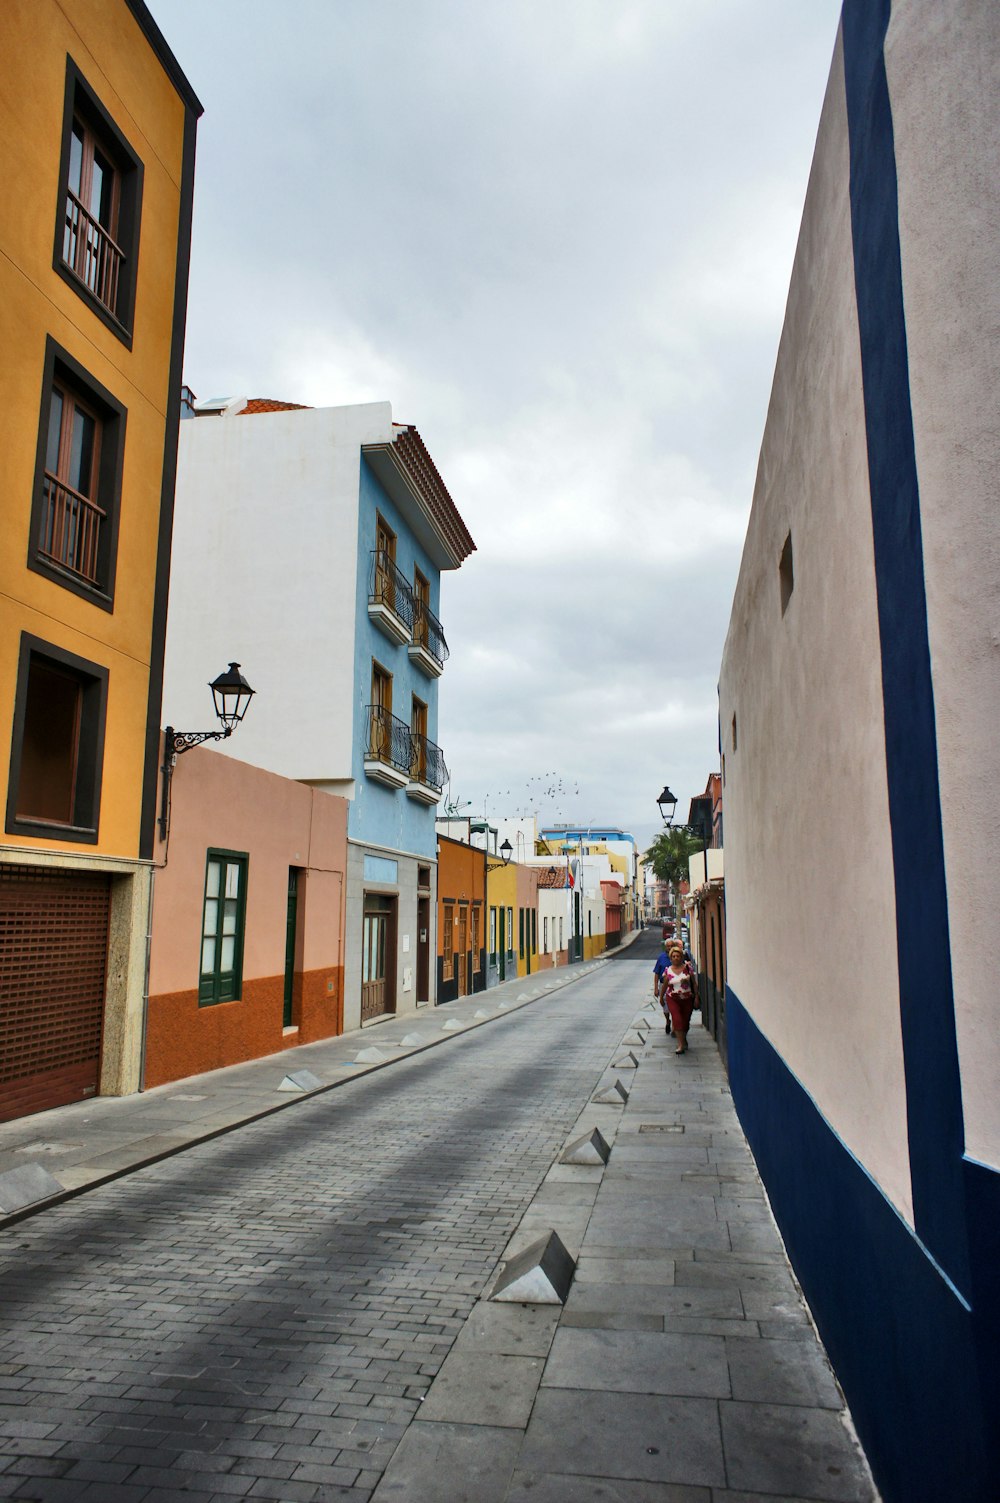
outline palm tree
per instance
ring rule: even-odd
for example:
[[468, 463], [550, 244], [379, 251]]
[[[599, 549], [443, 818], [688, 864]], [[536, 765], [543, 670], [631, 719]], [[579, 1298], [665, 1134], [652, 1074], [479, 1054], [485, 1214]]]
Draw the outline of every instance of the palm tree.
[[652, 870], [658, 881], [671, 883], [676, 889], [680, 882], [687, 879], [689, 856], [702, 850], [702, 839], [683, 828], [667, 828], [658, 834], [648, 850], [644, 852], [642, 859]]

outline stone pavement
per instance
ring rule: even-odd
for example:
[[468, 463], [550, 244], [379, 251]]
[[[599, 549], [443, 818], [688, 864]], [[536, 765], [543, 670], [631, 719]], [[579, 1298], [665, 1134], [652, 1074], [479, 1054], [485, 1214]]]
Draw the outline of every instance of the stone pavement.
[[[355, 1503], [493, 1503], [871, 1503], [875, 1492], [771, 1222], [711, 1038], [695, 1026], [690, 1054], [677, 1059], [655, 1013], [642, 1013], [654, 948], [648, 936], [619, 957], [488, 1022], [354, 1080], [341, 1056], [342, 1084], [213, 1141], [207, 1141], [0, 1229], [0, 1498], [103, 1503], [218, 1503], [229, 1497]], [[500, 1262], [553, 1228], [579, 1262], [566, 1307], [503, 1305], [487, 1300]], [[561, 1146], [596, 1125], [613, 1146], [606, 1168], [558, 1164]], [[610, 1070], [636, 1018], [653, 1023], [633, 1070]], [[599, 1106], [591, 1098], [617, 1076], [632, 1087], [627, 1104]], [[504, 1000], [491, 993], [458, 1006], [458, 1019]], [[395, 1023], [354, 1038], [352, 1049], [383, 1038]], [[441, 1008], [415, 1025], [444, 1030]]]
[[[41, 1169], [70, 1195], [111, 1180], [302, 1102], [318, 1090], [327, 1090], [455, 1038], [456, 1033], [478, 1026], [568, 986], [610, 961], [607, 956], [595, 961], [518, 978], [457, 1002], [377, 1021], [342, 1035], [120, 1098], [98, 1097], [0, 1125], [0, 1227], [12, 1220], [23, 1182], [32, 1183], [24, 1171]], [[281, 1091], [286, 1076], [304, 1071], [314, 1076], [317, 1084], [304, 1091]], [[18, 1212], [30, 1215], [40, 1207], [34, 1199], [17, 1205]], [[45, 1204], [66, 1198], [55, 1189]], [[620, 953], [642, 936], [633, 933]], [[374, 1050], [382, 1059], [359, 1058]]]

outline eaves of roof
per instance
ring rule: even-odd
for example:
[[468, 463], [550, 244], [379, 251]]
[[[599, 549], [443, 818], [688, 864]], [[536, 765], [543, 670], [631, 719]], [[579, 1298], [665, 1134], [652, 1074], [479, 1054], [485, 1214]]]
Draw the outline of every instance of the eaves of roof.
[[477, 548], [417, 430], [407, 425], [394, 425], [397, 431], [390, 442], [363, 444], [362, 452], [390, 494], [403, 486], [438, 541], [439, 547], [429, 549], [440, 567], [457, 568]]

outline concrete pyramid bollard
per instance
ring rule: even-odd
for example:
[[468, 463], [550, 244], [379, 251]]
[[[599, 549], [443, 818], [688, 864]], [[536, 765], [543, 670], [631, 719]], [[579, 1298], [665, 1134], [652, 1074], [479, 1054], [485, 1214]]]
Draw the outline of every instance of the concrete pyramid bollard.
[[641, 1045], [645, 1042], [643, 1037], [637, 1030], [629, 1030], [623, 1037], [621, 1041], [622, 1045]]
[[400, 1045], [408, 1047], [413, 1047], [421, 1044], [425, 1041], [422, 1035], [413, 1033], [409, 1033], [400, 1040]]
[[630, 1093], [629, 1088], [616, 1078], [612, 1085], [594, 1095], [591, 1099], [593, 1103], [619, 1106], [623, 1106], [628, 1100]]
[[554, 1230], [506, 1262], [489, 1298], [494, 1301], [530, 1304], [564, 1304], [577, 1266]]
[[443, 1025], [443, 1029], [448, 1031], [461, 1029], [464, 1025], [461, 1021], [455, 1018], [451, 1018]]
[[390, 1056], [373, 1046], [362, 1049], [356, 1057], [356, 1063], [375, 1064], [385, 1062]]
[[636, 1056], [629, 1050], [612, 1061], [612, 1068], [621, 1069], [637, 1069], [639, 1061]]
[[0, 1214], [11, 1214], [28, 1206], [65, 1192], [65, 1187], [39, 1164], [31, 1162], [6, 1171], [0, 1175]]
[[474, 1014], [474, 1019], [484, 1019], [492, 1015], [484, 1009], [479, 1009]]
[[564, 1164], [581, 1165], [595, 1165], [602, 1166], [606, 1164], [610, 1155], [610, 1147], [598, 1128], [594, 1128], [590, 1133], [584, 1135], [568, 1145], [560, 1156], [559, 1162]]
[[314, 1090], [322, 1085], [321, 1080], [308, 1070], [304, 1069], [286, 1074], [278, 1086], [278, 1091], [294, 1092], [299, 1091], [303, 1092]]

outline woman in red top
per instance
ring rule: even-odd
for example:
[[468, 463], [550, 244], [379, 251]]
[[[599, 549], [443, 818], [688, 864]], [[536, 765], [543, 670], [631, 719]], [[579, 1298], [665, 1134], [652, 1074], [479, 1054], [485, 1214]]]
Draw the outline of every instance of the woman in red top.
[[683, 949], [678, 943], [670, 948], [670, 965], [663, 971], [660, 994], [661, 1002], [669, 1012], [678, 1046], [675, 1052], [679, 1055], [687, 1051], [687, 1034], [694, 1005], [694, 973], [692, 968], [685, 960]]

